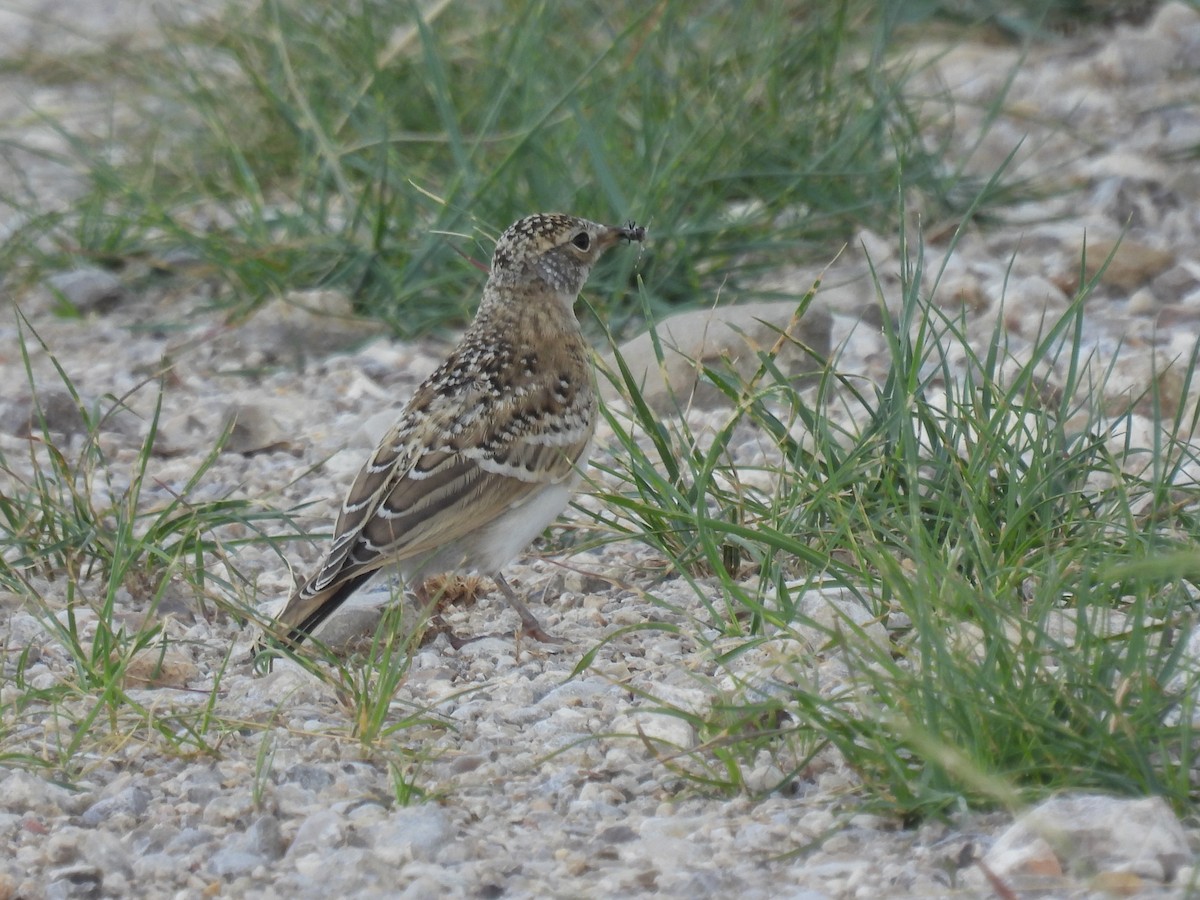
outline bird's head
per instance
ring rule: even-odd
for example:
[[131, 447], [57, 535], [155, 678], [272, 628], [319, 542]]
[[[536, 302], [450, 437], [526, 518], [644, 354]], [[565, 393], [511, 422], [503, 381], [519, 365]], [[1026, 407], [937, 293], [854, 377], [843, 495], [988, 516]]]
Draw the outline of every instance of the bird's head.
[[556, 213], [541, 213], [524, 217], [508, 228], [497, 241], [491, 268], [491, 281], [497, 285], [543, 285], [572, 304], [586, 281], [593, 266], [606, 250], [620, 241], [644, 241], [645, 229], [631, 222], [624, 226], [607, 226], [572, 216]]

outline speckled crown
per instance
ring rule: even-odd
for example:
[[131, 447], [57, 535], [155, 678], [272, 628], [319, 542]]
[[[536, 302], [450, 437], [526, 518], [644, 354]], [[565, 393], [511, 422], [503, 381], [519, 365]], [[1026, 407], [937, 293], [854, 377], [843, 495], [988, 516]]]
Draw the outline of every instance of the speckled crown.
[[539, 213], [524, 217], [513, 224], [498, 239], [493, 256], [492, 271], [508, 269], [517, 266], [525, 259], [540, 255], [556, 245], [563, 233], [590, 224], [576, 217], [559, 213]]

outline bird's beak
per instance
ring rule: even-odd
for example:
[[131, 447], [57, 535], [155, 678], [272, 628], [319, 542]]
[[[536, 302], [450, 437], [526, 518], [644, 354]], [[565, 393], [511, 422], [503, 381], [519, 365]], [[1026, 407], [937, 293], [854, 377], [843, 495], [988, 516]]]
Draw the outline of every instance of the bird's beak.
[[623, 240], [630, 241], [643, 242], [646, 235], [646, 229], [631, 221], [624, 226], [611, 226], [605, 229], [599, 236], [599, 242], [602, 248], [608, 248]]

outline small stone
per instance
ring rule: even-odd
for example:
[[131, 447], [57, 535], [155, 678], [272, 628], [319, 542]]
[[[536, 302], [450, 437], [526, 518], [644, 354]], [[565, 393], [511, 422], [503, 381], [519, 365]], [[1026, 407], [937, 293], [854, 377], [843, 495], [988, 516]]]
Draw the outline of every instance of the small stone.
[[655, 710], [636, 710], [617, 717], [613, 723], [613, 732], [649, 741], [653, 744], [663, 744], [665, 749], [674, 750], [686, 750], [695, 747], [697, 740], [696, 728], [687, 720]]
[[226, 408], [220, 433], [229, 435], [222, 447], [222, 452], [240, 454], [246, 456], [268, 452], [294, 449], [293, 437], [278, 421], [266, 405], [254, 403], [237, 403]]
[[163, 851], [136, 855], [132, 862], [131, 868], [133, 878], [140, 882], [169, 883], [179, 869], [179, 860]]
[[264, 863], [263, 857], [238, 846], [219, 848], [208, 860], [207, 867], [211, 872], [224, 878], [230, 878], [240, 875], [247, 875], [253, 872], [256, 868]]
[[463, 774], [474, 771], [487, 762], [487, 760], [484, 756], [476, 754], [468, 754], [456, 758], [451, 764], [451, 771], [456, 774]]
[[45, 844], [45, 854], [48, 861], [57, 865], [69, 863], [79, 858], [81, 854], [82, 841], [86, 835], [86, 831], [82, 829], [71, 827], [61, 829], [50, 835]]
[[103, 873], [94, 866], [83, 864], [51, 870], [48, 874], [48, 881], [44, 895], [47, 900], [76, 900], [76, 898], [101, 898], [103, 889]]
[[378, 627], [385, 611], [382, 605], [366, 605], [370, 597], [379, 603], [385, 603], [391, 598], [387, 593], [377, 592], [373, 594], [361, 591], [333, 615], [331, 616], [314, 632], [321, 642], [336, 652], [344, 652], [359, 646], [363, 641], [370, 638]]
[[1175, 54], [1171, 42], [1152, 34], [1137, 34], [1121, 33], [1105, 46], [1096, 57], [1093, 64], [1101, 81], [1113, 85], [1133, 85], [1144, 84], [1163, 78]]
[[1060, 879], [1064, 877], [1064, 871], [1061, 863], [1050, 844], [1040, 837], [1030, 836], [1028, 840], [1021, 841], [1011, 845], [998, 843], [990, 849], [985, 862], [992, 871], [1003, 878], [1019, 876]]
[[266, 860], [275, 860], [280, 858], [284, 855], [285, 843], [282, 837], [278, 819], [272, 815], [263, 815], [257, 819], [243, 835], [245, 848]]
[[383, 409], [366, 417], [358, 426], [354, 442], [355, 446], [335, 455], [342, 458], [329, 460], [325, 464], [333, 475], [340, 466], [350, 465], [350, 471], [356, 473], [369, 453], [396, 423], [397, 413], [395, 409]]
[[1082, 872], [1127, 871], [1160, 881], [1171, 881], [1180, 867], [1192, 859], [1186, 835], [1177, 819], [1161, 797], [1152, 797], [1134, 800], [1099, 795], [1067, 794], [1049, 799], [1027, 813], [995, 842], [984, 861], [1000, 876], [1019, 873], [1046, 875], [1058, 871]]
[[88, 801], [62, 788], [48, 782], [30, 773], [16, 769], [0, 782], [0, 808], [18, 812], [24, 815], [34, 815], [46, 818], [53, 818], [64, 812], [73, 812], [80, 803]]
[[164, 649], [160, 647], [149, 647], [139, 650], [130, 660], [125, 671], [127, 687], [150, 688], [185, 688], [188, 683], [199, 676], [199, 669], [188, 654], [173, 646]]
[[[665, 357], [661, 365], [655, 355], [654, 339], [648, 332], [620, 346], [619, 353], [646, 403], [657, 412], [671, 411], [677, 402], [681, 407], [710, 408], [728, 405], [727, 395], [700, 378], [704, 367], [730, 369], [742, 380], [752, 377], [761, 365], [760, 353], [775, 352], [774, 363], [783, 375], [797, 380], [820, 369], [830, 350], [832, 318], [826, 307], [812, 303], [801, 318], [796, 318], [797, 303], [772, 301], [683, 313], [663, 319], [655, 328]], [[606, 376], [598, 378], [602, 395], [612, 400], [621, 394]], [[615, 355], [607, 354], [601, 366], [621, 380]]]
[[128, 815], [138, 819], [146, 813], [151, 795], [145, 788], [138, 786], [131, 786], [117, 795], [99, 800], [82, 813], [81, 819], [84, 824], [90, 827], [97, 827], [116, 815]]
[[1195, 6], [1180, 0], [1173, 0], [1161, 4], [1148, 24], [1146, 30], [1147, 35], [1158, 38], [1177, 47], [1176, 60], [1185, 65], [1190, 63], [1194, 71], [1196, 64], [1196, 52], [1200, 47], [1200, 13]]
[[254, 801], [248, 792], [236, 794], [221, 794], [213, 798], [205, 807], [202, 817], [204, 823], [208, 825], [223, 826], [248, 818], [254, 809]]
[[[977, 314], [988, 308], [990, 302], [977, 276], [970, 272], [962, 271], [949, 275], [939, 282], [935, 298], [938, 305], [944, 308], [964, 308]], [[878, 324], [882, 324], [882, 316], [880, 315]], [[878, 306], [872, 308], [878, 311]]]
[[756, 794], [765, 793], [779, 788], [785, 780], [785, 775], [779, 767], [770, 763], [765, 763], [752, 768], [745, 776], [746, 789]]
[[1171, 251], [1155, 247], [1127, 236], [1119, 242], [1112, 239], [1090, 237], [1079, 249], [1079, 253], [1083, 253], [1085, 248], [1084, 268], [1088, 278], [1095, 277], [1102, 269], [1101, 282], [1126, 291], [1132, 291], [1150, 280], [1173, 265], [1175, 257]]
[[851, 591], [838, 588], [808, 590], [800, 597], [798, 606], [804, 621], [813, 623], [799, 628], [802, 633], [811, 633], [811, 639], [816, 646], [823, 644], [833, 635], [844, 635], [846, 640], [855, 641], [862, 637], [882, 648], [888, 647], [890, 639], [883, 624]]
[[68, 391], [51, 388], [38, 389], [37, 397], [29, 397], [16, 401], [7, 411], [0, 422], [0, 428], [8, 433], [22, 438], [40, 434], [45, 431], [55, 435], [69, 436], [87, 433], [89, 425], [75, 398]]
[[1189, 264], [1179, 263], [1165, 270], [1155, 277], [1151, 283], [1151, 287], [1156, 297], [1163, 297], [1166, 302], [1177, 302], [1200, 287], [1200, 267], [1195, 264]]
[[602, 842], [611, 844], [624, 843], [635, 840], [638, 836], [637, 832], [627, 825], [622, 824], [607, 827], [600, 832], [597, 836], [598, 840]]
[[286, 297], [272, 300], [258, 309], [251, 318], [222, 338], [219, 348], [221, 353], [243, 360], [243, 364], [253, 366], [285, 365], [301, 369], [312, 359], [350, 350], [380, 332], [378, 323], [358, 317], [349, 298], [337, 290], [295, 291]]
[[1044, 314], [1052, 316], [1066, 307], [1067, 299], [1060, 287], [1048, 279], [1040, 275], [1014, 277], [1004, 286], [1003, 301], [1007, 309], [1019, 315], [1039, 317]]
[[1143, 287], [1135, 291], [1128, 301], [1127, 311], [1131, 315], [1153, 315], [1159, 310], [1159, 303], [1153, 292], [1148, 288]]
[[342, 845], [345, 839], [345, 825], [341, 816], [329, 809], [323, 809], [311, 814], [302, 821], [287, 851], [287, 856], [302, 856], [310, 853], [320, 854]]
[[117, 305], [125, 295], [125, 289], [120, 279], [112, 273], [102, 269], [88, 267], [58, 273], [47, 279], [47, 285], [58, 298], [80, 313], [105, 312]]
[[302, 763], [290, 767], [283, 774], [280, 782], [294, 782], [306, 790], [318, 793], [334, 783], [334, 775], [324, 767], [312, 764]]
[[1149, 884], [1135, 873], [1131, 872], [1110, 872], [1099, 872], [1089, 880], [1088, 886], [1091, 890], [1099, 892], [1106, 896], [1119, 896], [1132, 897], [1150, 888]]
[[132, 873], [129, 851], [116, 831], [95, 828], [85, 834], [82, 848], [83, 858], [103, 874], [106, 890], [113, 879], [129, 877]]
[[896, 242], [890, 238], [886, 238], [869, 229], [864, 228], [859, 231], [852, 243], [854, 249], [863, 253], [871, 265], [878, 269], [886, 268], [896, 260]]
[[1200, 321], [1200, 307], [1186, 306], [1175, 304], [1160, 307], [1155, 320], [1155, 326], [1160, 330], [1172, 329], [1181, 326], [1195, 327], [1196, 323]]
[[182, 795], [188, 802], [203, 806], [207, 804], [221, 793], [221, 787], [219, 778], [216, 773], [210, 770], [203, 770], [199, 772], [191, 773], [184, 781], [185, 786]]
[[169, 841], [165, 848], [165, 852], [171, 855], [182, 855], [192, 849], [206, 844], [213, 840], [213, 834], [202, 829], [189, 827], [183, 829], [173, 838]]
[[397, 810], [389, 819], [373, 826], [370, 837], [375, 855], [388, 865], [399, 865], [411, 860], [432, 860], [443, 844], [451, 838], [453, 833], [449, 819], [444, 810], [434, 806], [423, 806]]

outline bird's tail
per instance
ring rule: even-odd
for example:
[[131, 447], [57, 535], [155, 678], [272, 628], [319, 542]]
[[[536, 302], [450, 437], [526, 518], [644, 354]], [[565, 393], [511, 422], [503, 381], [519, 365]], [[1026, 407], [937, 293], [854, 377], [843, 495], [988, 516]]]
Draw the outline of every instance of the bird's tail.
[[312, 634], [314, 630], [344, 603], [348, 597], [358, 589], [376, 573], [372, 570], [335, 582], [320, 590], [311, 593], [307, 590], [313, 579], [307, 581], [293, 592], [283, 609], [256, 644], [253, 653], [256, 657], [267, 648], [270, 643], [279, 642], [295, 647]]

